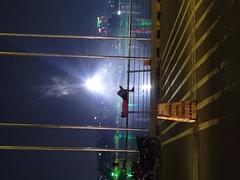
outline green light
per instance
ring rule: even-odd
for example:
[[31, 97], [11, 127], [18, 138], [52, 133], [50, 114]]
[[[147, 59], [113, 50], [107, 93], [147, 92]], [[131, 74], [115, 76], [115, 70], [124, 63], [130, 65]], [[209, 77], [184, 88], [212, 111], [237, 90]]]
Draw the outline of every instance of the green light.
[[145, 19], [139, 18], [139, 20], [138, 18], [134, 24], [135, 27], [142, 28], [150, 28], [152, 24], [151, 20], [149, 19]]
[[114, 179], [118, 179], [120, 174], [120, 169], [118, 168], [114, 168], [112, 172], [111, 171], [111, 175]]
[[131, 169], [128, 168], [126, 174], [127, 179], [132, 179], [133, 175]]
[[101, 22], [100, 17], [97, 17], [97, 25], [96, 25], [99, 29], [101, 25]]
[[116, 133], [114, 137], [115, 141], [119, 141], [122, 137], [123, 136], [119, 133]]
[[133, 175], [131, 174], [127, 174], [127, 177], [133, 177]]
[[[133, 134], [129, 133], [128, 134], [128, 139], [135, 139], [136, 138]], [[126, 137], [125, 134], [124, 136]]]

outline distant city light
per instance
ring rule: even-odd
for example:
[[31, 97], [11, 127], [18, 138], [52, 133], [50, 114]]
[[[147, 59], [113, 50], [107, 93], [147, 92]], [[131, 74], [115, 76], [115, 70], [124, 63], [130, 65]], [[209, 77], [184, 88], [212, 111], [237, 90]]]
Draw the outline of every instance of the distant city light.
[[121, 10], [118, 10], [117, 13], [119, 15], [123, 14], [122, 13]]
[[143, 84], [141, 88], [144, 90], [150, 90], [151, 89], [151, 85], [149, 84], [144, 84], [144, 86]]
[[97, 27], [100, 28], [101, 22], [100, 23], [100, 19], [101, 18], [97, 17]]
[[128, 172], [127, 175], [127, 177], [133, 177], [133, 173], [132, 175], [131, 172]]

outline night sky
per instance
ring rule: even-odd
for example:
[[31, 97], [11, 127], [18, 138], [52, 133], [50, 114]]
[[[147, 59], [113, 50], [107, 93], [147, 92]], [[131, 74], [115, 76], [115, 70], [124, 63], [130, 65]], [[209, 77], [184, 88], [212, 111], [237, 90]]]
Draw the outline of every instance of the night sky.
[[[82, 85], [85, 79], [93, 75], [99, 64], [94, 61], [83, 61], [58, 58], [26, 57], [0, 56], [0, 121], [5, 122], [59, 124], [87, 125], [92, 123], [93, 108], [94, 98]], [[97, 15], [103, 14], [106, 10], [106, 0], [43, 0], [39, 1], [27, 0], [2, 0], [0, 8], [0, 32], [48, 34], [89, 35], [96, 35], [95, 21]], [[30, 152], [8, 151], [0, 151], [0, 179], [12, 180], [16, 179], [33, 180], [72, 180], [79, 179], [86, 180], [96, 179], [97, 175], [96, 153], [46, 152]], [[83, 132], [68, 130], [32, 129], [0, 128], [0, 145], [24, 145], [47, 146], [95, 146], [95, 132]], [[12, 51], [35, 52], [80, 54], [83, 53], [88, 53], [92, 54], [100, 51], [98, 46], [85, 41], [44, 39], [26, 38], [0, 37], [0, 51]], [[79, 88], [70, 88], [78, 83]]]

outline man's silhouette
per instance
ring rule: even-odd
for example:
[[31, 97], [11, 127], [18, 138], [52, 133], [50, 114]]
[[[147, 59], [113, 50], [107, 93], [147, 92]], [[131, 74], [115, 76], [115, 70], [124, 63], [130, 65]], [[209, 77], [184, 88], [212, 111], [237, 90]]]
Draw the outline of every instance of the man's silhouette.
[[122, 118], [126, 118], [128, 114], [128, 93], [130, 92], [134, 92], [134, 87], [130, 90], [125, 89], [121, 86], [119, 86], [120, 90], [116, 93], [123, 99], [122, 106], [122, 111], [121, 116]]

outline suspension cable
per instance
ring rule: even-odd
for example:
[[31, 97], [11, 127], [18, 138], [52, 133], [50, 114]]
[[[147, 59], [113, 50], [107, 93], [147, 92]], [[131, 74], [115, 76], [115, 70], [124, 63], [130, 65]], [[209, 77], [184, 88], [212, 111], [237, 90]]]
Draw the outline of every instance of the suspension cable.
[[0, 150], [8, 150], [25, 151], [60, 151], [77, 152], [110, 152], [127, 153], [138, 153], [138, 151], [137, 150], [121, 149], [110, 149], [102, 148], [84, 147], [66, 147], [48, 146], [0, 146]]
[[16, 37], [33, 38], [45, 38], [62, 39], [81, 39], [98, 40], [127, 40], [132, 39], [140, 41], [150, 41], [151, 39], [152, 38], [139, 37], [135, 37], [117, 36], [87, 36], [73, 35], [69, 35], [51, 34], [37, 34], [19, 33], [12, 33], [0, 32], [0, 37]]
[[6, 51], [0, 51], [0, 55], [7, 56], [22, 56], [39, 57], [49, 57], [66, 58], [83, 58], [96, 59], [113, 60], [128, 60], [135, 59], [143, 61], [148, 61], [149, 59], [150, 58], [141, 57], [137, 57], [119, 56], [109, 56], [91, 55], [86, 55], [68, 54], [60, 54], [50, 53], [26, 52], [7, 51]]
[[90, 126], [80, 126], [68, 125], [50, 124], [41, 124], [23, 123], [7, 123], [9, 122], [3, 123], [4, 122], [0, 123], [0, 127], [8, 127], [25, 128], [38, 128], [55, 129], [65, 129], [82, 130], [102, 130], [117, 131], [115, 130], [122, 131], [132, 131], [147, 132], [148, 130], [149, 129], [131, 128], [108, 127]]

